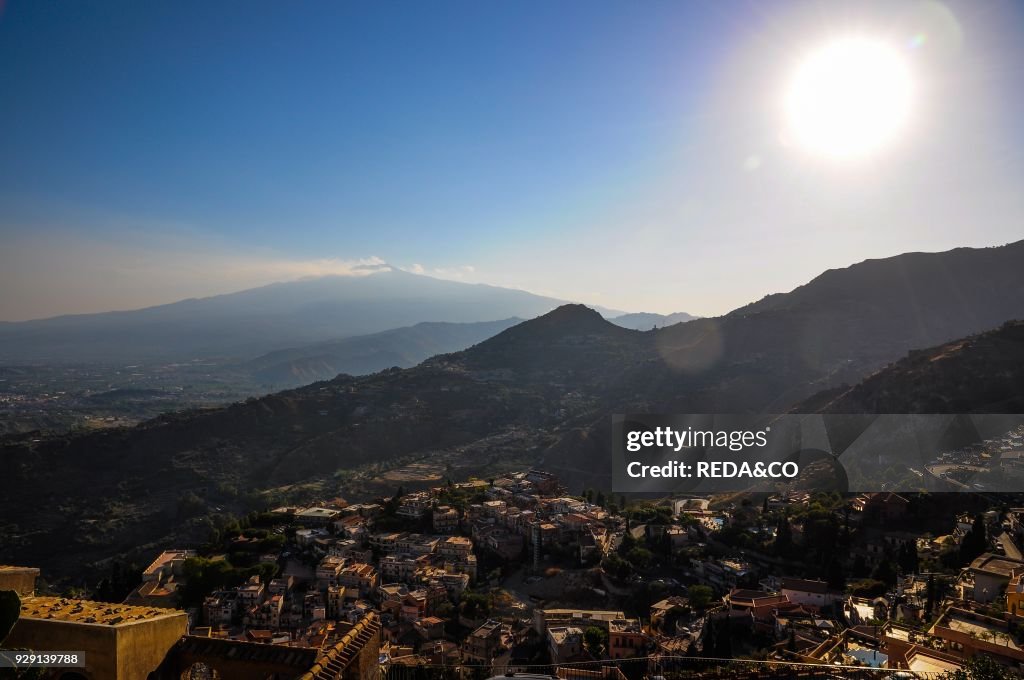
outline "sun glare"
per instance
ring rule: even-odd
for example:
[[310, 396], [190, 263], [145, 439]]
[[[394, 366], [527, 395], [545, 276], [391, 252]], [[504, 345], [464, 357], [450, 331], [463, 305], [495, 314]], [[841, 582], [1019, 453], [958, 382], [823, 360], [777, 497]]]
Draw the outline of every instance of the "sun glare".
[[836, 158], [862, 157], [874, 153], [896, 139], [904, 128], [910, 111], [912, 84], [908, 66], [901, 53], [881, 40], [864, 37], [851, 37], [832, 42], [809, 54], [796, 70], [786, 92], [785, 109], [790, 138], [809, 151]]

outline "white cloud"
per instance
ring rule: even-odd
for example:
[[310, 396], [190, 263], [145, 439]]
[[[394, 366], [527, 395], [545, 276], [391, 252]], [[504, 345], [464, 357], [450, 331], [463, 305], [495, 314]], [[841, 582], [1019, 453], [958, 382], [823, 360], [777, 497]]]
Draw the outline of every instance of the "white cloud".
[[407, 267], [400, 267], [405, 271], [416, 274], [431, 276], [437, 278], [463, 281], [469, 278], [476, 273], [476, 268], [471, 265], [462, 265], [447, 267], [426, 267], [419, 263], [414, 263]]

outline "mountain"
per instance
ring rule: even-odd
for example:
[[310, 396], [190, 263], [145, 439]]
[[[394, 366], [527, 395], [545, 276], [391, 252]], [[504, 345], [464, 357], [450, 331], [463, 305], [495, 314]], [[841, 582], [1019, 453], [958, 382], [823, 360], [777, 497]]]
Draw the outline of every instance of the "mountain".
[[33, 361], [58, 362], [178, 360], [214, 356], [251, 359], [274, 350], [384, 331], [427, 321], [467, 323], [514, 317], [530, 318], [554, 309], [561, 301], [513, 289], [443, 280], [385, 267], [368, 274], [356, 276], [330, 276], [273, 284], [239, 292], [130, 311], [67, 316], [0, 325], [0, 362]]
[[7, 482], [0, 500], [0, 559], [38, 564], [61, 576], [118, 553], [201, 540], [223, 510], [237, 513], [278, 503], [338, 494], [352, 499], [393, 492], [395, 485], [436, 484], [446, 477], [483, 476], [515, 466], [538, 464], [559, 474], [572, 490], [587, 485], [609, 488], [611, 413], [782, 412], [823, 389], [855, 383], [917, 347], [934, 346], [1024, 317], [1024, 242], [999, 248], [901, 256], [827, 272], [789, 294], [774, 296], [721, 317], [695, 320], [648, 332], [624, 329], [582, 305], [567, 305], [510, 328], [463, 351], [435, 356], [410, 369], [391, 369], [363, 377], [345, 376], [223, 408], [168, 415], [135, 427], [59, 436], [29, 435], [0, 442], [0, 478]]
[[[772, 295], [732, 312], [729, 316], [750, 318], [767, 315], [789, 319], [800, 332], [809, 352], [815, 355], [838, 342], [843, 346], [866, 345], [873, 354], [889, 354], [897, 347], [916, 348], [994, 328], [1013, 316], [1007, 316], [1024, 297], [1024, 282], [1020, 264], [1024, 255], [1024, 240], [1004, 246], [978, 249], [961, 248], [939, 253], [909, 253], [884, 259], [868, 260], [846, 268], [827, 271], [806, 284], [788, 293]], [[873, 321], [888, 318], [889, 324], [874, 326]]]
[[665, 315], [656, 313], [638, 312], [608, 318], [612, 323], [627, 328], [644, 331], [685, 322], [698, 318], [684, 312], [678, 312]]
[[905, 357], [868, 377], [853, 387], [843, 386], [817, 394], [793, 408], [795, 412], [849, 413], [1024, 413], [1024, 320], [1009, 321], [997, 329], [923, 350], [913, 350]]
[[246, 363], [245, 367], [261, 385], [294, 386], [332, 378], [339, 374], [364, 375], [392, 367], [409, 368], [434, 355], [458, 351], [480, 342], [522, 321], [523, 319], [514, 318], [495, 321], [468, 323], [424, 322], [412, 326], [271, 352]]
[[915, 348], [926, 347], [994, 328], [1010, 319], [1024, 317], [1024, 241], [998, 247], [977, 249], [963, 248], [937, 253], [912, 253], [859, 263], [843, 269], [829, 270], [789, 293], [772, 295], [718, 318], [696, 320], [657, 331], [659, 352], [666, 362], [703, 383], [710, 374], [719, 383], [699, 401], [687, 400], [687, 407], [721, 411], [743, 409], [780, 410], [830, 385], [853, 383]]

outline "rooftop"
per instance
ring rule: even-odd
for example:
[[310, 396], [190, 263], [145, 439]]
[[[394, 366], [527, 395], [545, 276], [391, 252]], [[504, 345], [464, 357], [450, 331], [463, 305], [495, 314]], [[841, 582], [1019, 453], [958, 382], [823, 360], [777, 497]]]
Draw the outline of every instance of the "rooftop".
[[501, 625], [500, 621], [494, 620], [493, 619], [487, 621], [475, 630], [471, 635], [477, 637], [484, 637], [489, 635], [497, 629], [500, 629]]
[[838, 592], [830, 589], [825, 581], [793, 578], [781, 578], [781, 589], [802, 592], [815, 593], [822, 594], [832, 592]]
[[128, 625], [138, 622], [170, 617], [185, 616], [185, 612], [179, 610], [108, 603], [64, 598], [35, 596], [22, 599], [21, 617], [27, 619], [50, 620], [88, 624], [118, 626]]
[[196, 552], [192, 550], [181, 549], [179, 550], [170, 550], [164, 551], [153, 560], [143, 573], [146, 575], [152, 574], [173, 562], [177, 560], [183, 560], [196, 556]]
[[0, 564], [0, 573], [29, 574], [38, 575], [40, 571], [38, 568], [32, 567], [5, 565]]
[[334, 509], [318, 507], [312, 507], [298, 513], [299, 518], [331, 518], [340, 514], [338, 510]]
[[609, 632], [626, 633], [638, 633], [642, 632], [641, 626], [638, 619], [618, 619], [609, 622]]
[[1019, 569], [1024, 566], [1024, 562], [991, 553], [985, 553], [977, 558], [971, 563], [970, 568], [972, 571], [1003, 578], [1010, 578], [1014, 569]]
[[548, 629], [549, 634], [556, 644], [560, 645], [574, 638], [582, 637], [583, 633], [580, 628], [568, 626], [559, 626]]
[[908, 666], [910, 671], [917, 673], [952, 673], [960, 669], [960, 665], [951, 661], [939, 658], [927, 650], [921, 650], [914, 653], [908, 657]]
[[542, 614], [546, 619], [557, 618], [594, 619], [608, 621], [625, 618], [625, 614], [621, 611], [599, 610], [565, 609], [544, 609]]
[[1022, 650], [1015, 636], [1008, 633], [1006, 626], [982, 616], [973, 617], [967, 612], [951, 609], [938, 625], [944, 625], [950, 629], [983, 640], [989, 639], [1001, 646], [1018, 651]]

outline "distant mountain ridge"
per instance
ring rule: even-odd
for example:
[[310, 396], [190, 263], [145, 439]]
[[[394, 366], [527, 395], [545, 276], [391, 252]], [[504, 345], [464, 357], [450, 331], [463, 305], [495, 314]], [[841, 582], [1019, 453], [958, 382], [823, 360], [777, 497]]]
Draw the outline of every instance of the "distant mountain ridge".
[[238, 292], [130, 311], [68, 316], [0, 325], [0, 362], [21, 361], [74, 362], [156, 360], [219, 356], [252, 359], [271, 351], [313, 343], [385, 331], [422, 322], [475, 322], [514, 317], [532, 318], [558, 307], [563, 301], [518, 290], [432, 278], [388, 267], [370, 274], [354, 276], [330, 276], [274, 284]]
[[363, 375], [374, 373], [390, 367], [409, 368], [435, 355], [458, 351], [479, 343], [522, 321], [519, 317], [503, 320], [471, 323], [425, 322], [412, 326], [271, 352], [248, 362], [245, 366], [261, 384], [283, 386], [295, 386], [333, 378], [340, 374]]
[[690, 321], [699, 318], [684, 312], [665, 314], [641, 312], [611, 317], [607, 319], [617, 325], [627, 328], [644, 331]]

